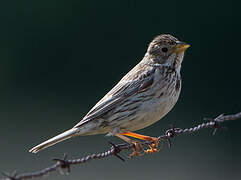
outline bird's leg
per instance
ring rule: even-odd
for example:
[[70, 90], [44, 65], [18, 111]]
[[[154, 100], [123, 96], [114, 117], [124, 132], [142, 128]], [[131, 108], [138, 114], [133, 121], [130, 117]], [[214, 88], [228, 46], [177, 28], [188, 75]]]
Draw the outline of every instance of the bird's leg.
[[132, 137], [146, 141], [153, 141], [153, 142], [150, 146], [149, 144], [149, 149], [145, 150], [145, 153], [149, 154], [151, 153], [155, 153], [161, 151], [158, 148], [159, 141], [158, 138], [154, 137], [147, 136], [131, 132], [127, 131], [129, 132], [121, 133], [121, 136], [122, 134], [125, 138], [125, 136], [129, 136]]
[[120, 138], [130, 144], [133, 144], [134, 145], [134, 149], [133, 153], [130, 154], [130, 158], [133, 158], [135, 156], [140, 156], [144, 155], [140, 152], [143, 151], [143, 147], [141, 143], [141, 142], [133, 140], [129, 138], [124, 136], [124, 135], [117, 133], [118, 134], [113, 134], [116, 136]]

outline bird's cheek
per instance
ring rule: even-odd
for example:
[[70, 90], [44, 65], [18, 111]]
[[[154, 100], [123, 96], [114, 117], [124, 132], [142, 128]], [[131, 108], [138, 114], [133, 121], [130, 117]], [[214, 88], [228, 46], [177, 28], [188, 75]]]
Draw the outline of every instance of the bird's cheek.
[[162, 56], [160, 62], [160, 64], [170, 65], [171, 60], [170, 62], [170, 56]]
[[173, 64], [175, 60], [176, 55], [174, 54], [169, 55], [171, 56], [166, 57], [165, 62], [165, 64], [170, 66], [173, 65]]

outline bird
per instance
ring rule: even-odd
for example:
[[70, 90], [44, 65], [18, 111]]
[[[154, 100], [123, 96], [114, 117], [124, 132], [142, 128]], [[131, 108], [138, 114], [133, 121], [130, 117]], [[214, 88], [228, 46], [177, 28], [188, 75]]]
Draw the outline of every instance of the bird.
[[141, 142], [132, 139], [136, 139], [153, 142], [145, 152], [150, 153], [159, 152], [158, 148], [158, 138], [139, 134], [133, 132], [149, 126], [163, 118], [174, 106], [178, 100], [180, 93], [182, 84], [180, 71], [186, 49], [190, 48], [190, 45], [181, 41], [169, 34], [162, 34], [155, 37], [150, 43], [144, 56], [141, 61], [122, 78], [79, 122], [72, 128], [30, 149], [29, 152], [36, 153], [59, 142], [76, 136], [80, 136], [102, 134], [112, 135], [120, 138], [130, 144], [134, 144], [134, 151], [130, 156], [132, 157], [140, 155], [140, 151], [143, 150]]

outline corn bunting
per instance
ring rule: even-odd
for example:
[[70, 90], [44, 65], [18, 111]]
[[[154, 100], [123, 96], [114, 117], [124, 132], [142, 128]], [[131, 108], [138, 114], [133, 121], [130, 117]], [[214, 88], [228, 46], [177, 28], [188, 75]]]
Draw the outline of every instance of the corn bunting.
[[168, 34], [164, 34], [156, 37], [149, 45], [146, 53], [141, 61], [118, 82], [85, 116], [81, 121], [72, 128], [36, 146], [29, 151], [35, 153], [39, 151], [71, 137], [78, 136], [100, 134], [108, 133], [118, 137], [129, 143], [134, 144], [135, 149], [131, 156], [137, 155], [141, 154], [139, 152], [142, 148], [139, 142], [126, 137], [128, 136], [147, 141], [153, 141], [153, 143], [147, 151], [148, 153], [157, 152], [158, 138], [142, 135], [132, 132], [146, 127], [154, 123], [159, 120], [171, 110], [177, 101], [181, 90], [181, 77], [180, 72], [185, 50], [191, 45], [180, 41], [176, 38]]

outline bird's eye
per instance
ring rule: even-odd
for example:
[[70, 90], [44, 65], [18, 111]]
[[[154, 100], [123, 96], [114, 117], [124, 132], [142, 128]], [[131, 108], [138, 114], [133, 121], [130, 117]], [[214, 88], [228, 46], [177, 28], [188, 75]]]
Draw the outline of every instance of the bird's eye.
[[164, 47], [160, 50], [162, 50], [162, 52], [166, 53], [168, 50], [168, 48]]

